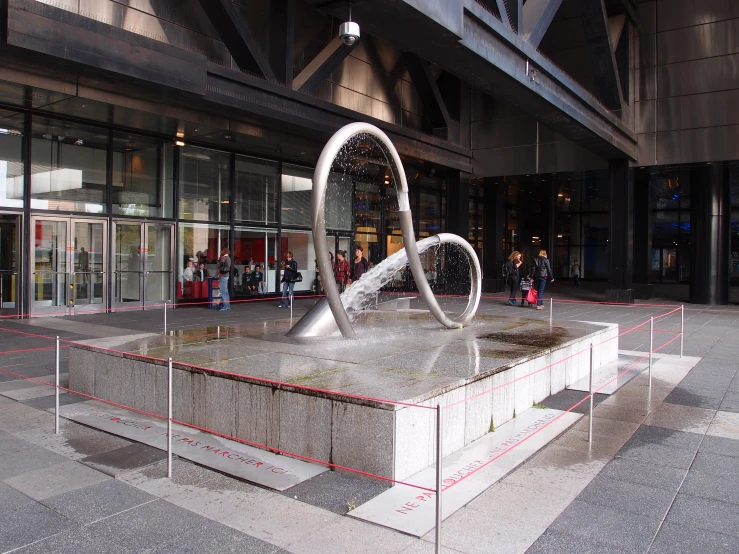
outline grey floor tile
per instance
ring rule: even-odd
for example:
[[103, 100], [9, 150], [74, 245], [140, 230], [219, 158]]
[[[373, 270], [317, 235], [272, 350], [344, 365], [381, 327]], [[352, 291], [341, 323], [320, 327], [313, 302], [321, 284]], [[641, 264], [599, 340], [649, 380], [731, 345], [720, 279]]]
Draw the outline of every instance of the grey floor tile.
[[284, 491], [284, 495], [312, 505], [320, 507], [342, 515], [368, 501], [387, 489], [388, 485], [384, 482], [340, 471], [329, 471], [303, 482]]
[[722, 411], [726, 411], [730, 412], [739, 413], [739, 391], [731, 391], [727, 391], [727, 392], [722, 401], [719, 408]]
[[199, 554], [215, 552], [226, 554], [230, 553], [239, 554], [247, 553], [252, 554], [273, 554], [282, 550], [279, 547], [251, 536], [235, 529], [206, 519], [203, 524], [198, 526], [198, 533], [187, 533], [151, 551], [151, 554], [168, 554], [172, 553], [185, 554]]
[[739, 538], [729, 535], [684, 526], [665, 523], [661, 529], [651, 549], [649, 554], [692, 554], [699, 553], [722, 554], [736, 554], [739, 550]]
[[16, 554], [47, 554], [52, 552], [56, 554], [79, 554], [83, 553], [106, 554], [132, 554], [138, 551], [129, 548], [125, 545], [115, 543], [98, 533], [94, 533], [82, 526], [77, 526], [40, 541], [36, 542], [13, 553]]
[[0, 483], [0, 514], [4, 514], [26, 505], [33, 503], [33, 499], [9, 486], [3, 483]]
[[677, 387], [666, 397], [665, 402], [676, 404], [712, 409], [718, 409], [723, 398], [723, 394], [719, 393], [710, 394], [705, 391], [692, 391], [681, 387]]
[[663, 489], [677, 493], [677, 492], [687, 473], [686, 469], [671, 468], [635, 459], [615, 457], [602, 471], [599, 476]]
[[604, 542], [629, 551], [646, 551], [658, 529], [661, 519], [651, 519], [641, 515], [619, 512], [595, 506], [576, 500], [564, 511], [550, 527], [550, 531], [569, 534], [599, 542]]
[[604, 554], [625, 554], [634, 551], [624, 550], [616, 546], [588, 538], [550, 531], [548, 529], [526, 552], [526, 554], [591, 554], [595, 553]]
[[69, 461], [65, 463], [18, 475], [5, 480], [7, 484], [34, 499], [39, 500], [74, 490], [110, 479], [110, 477], [91, 468], [73, 461]]
[[[22, 402], [23, 404], [40, 410], [47, 410], [55, 406], [55, 396], [46, 396]], [[89, 398], [70, 393], [60, 395], [60, 406], [68, 405], [89, 400]]]
[[123, 512], [88, 525], [93, 532], [102, 534], [117, 543], [123, 544], [136, 550], [155, 549], [177, 540], [181, 540], [183, 545], [187, 542], [182, 538], [193, 536], [208, 528], [210, 520], [162, 500], [157, 500]]
[[628, 443], [619, 451], [618, 456], [639, 460], [657, 465], [687, 470], [691, 464], [695, 454], [689, 450], [656, 444], [651, 444], [629, 445]]
[[736, 477], [728, 478], [712, 473], [691, 469], [680, 491], [682, 493], [700, 497], [712, 499], [739, 505], [739, 481]]
[[0, 479], [5, 479], [29, 472], [68, 462], [69, 459], [38, 446], [29, 443], [4, 432], [0, 438]]
[[709, 435], [706, 435], [703, 440], [700, 447], [699, 452], [712, 453], [727, 456], [739, 457], [739, 440]]
[[734, 457], [702, 452], [699, 451], [691, 468], [691, 473], [694, 471], [716, 476], [725, 480], [734, 479], [739, 480], [739, 464]]
[[718, 533], [730, 534], [735, 537], [739, 537], [739, 506], [732, 504], [711, 499], [702, 498], [680, 493], [677, 498], [666, 518], [665, 522], [689, 528], [698, 528]]
[[117, 480], [109, 480], [101, 483], [45, 499], [42, 503], [71, 519], [80, 523], [89, 523], [155, 500], [157, 497]]
[[72, 521], [52, 510], [36, 502], [32, 502], [2, 514], [2, 524], [0, 524], [0, 551], [5, 552], [51, 536], [67, 529], [73, 525]]
[[582, 491], [577, 500], [596, 506], [613, 510], [627, 512], [644, 515], [648, 517], [662, 519], [666, 514], [677, 492], [643, 485], [609, 479], [599, 475]]
[[[567, 410], [579, 402], [584, 398], [588, 396], [587, 392], [566, 389], [548, 397], [539, 403], [549, 408], [561, 410]], [[587, 400], [572, 411], [578, 413], [587, 414], [589, 409], [589, 403]], [[594, 407], [608, 398], [610, 395], [602, 394], [595, 394], [593, 398]]]
[[681, 448], [695, 452], [701, 444], [702, 434], [678, 431], [667, 428], [647, 425], [642, 425], [632, 436], [625, 446], [647, 444], [657, 444], [677, 448]]
[[166, 458], [166, 452], [140, 443], [134, 443], [127, 446], [99, 454], [83, 458], [78, 461], [113, 477], [157, 463]]

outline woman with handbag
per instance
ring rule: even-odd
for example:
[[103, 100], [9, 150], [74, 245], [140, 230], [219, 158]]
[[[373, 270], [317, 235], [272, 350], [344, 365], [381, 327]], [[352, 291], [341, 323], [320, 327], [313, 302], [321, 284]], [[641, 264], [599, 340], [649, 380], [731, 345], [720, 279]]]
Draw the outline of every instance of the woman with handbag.
[[553, 274], [550, 263], [548, 259], [546, 250], [542, 249], [534, 260], [534, 268], [535, 288], [537, 292], [537, 310], [543, 310], [543, 295], [545, 287], [548, 281], [554, 282]]
[[293, 258], [293, 253], [289, 250], [286, 254], [286, 260], [284, 263], [284, 270], [281, 282], [283, 282], [281, 303], [277, 306], [280, 308], [285, 308], [290, 307], [292, 298], [294, 293], [294, 287], [298, 273], [298, 268], [297, 263]]
[[350, 277], [350, 267], [349, 263], [346, 259], [346, 253], [342, 251], [338, 251], [336, 256], [335, 273], [335, 280], [340, 294], [344, 292], [347, 285], [351, 282]]

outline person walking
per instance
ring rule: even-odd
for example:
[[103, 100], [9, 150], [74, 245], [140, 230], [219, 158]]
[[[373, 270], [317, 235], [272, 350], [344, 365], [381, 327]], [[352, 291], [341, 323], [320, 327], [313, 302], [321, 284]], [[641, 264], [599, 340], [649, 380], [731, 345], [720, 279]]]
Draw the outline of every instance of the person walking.
[[543, 294], [548, 281], [554, 282], [553, 274], [550, 263], [548, 259], [546, 250], [542, 249], [534, 260], [534, 271], [535, 285], [538, 295], [536, 310], [543, 310]]
[[577, 259], [575, 259], [571, 269], [571, 275], [573, 279], [573, 286], [578, 287], [579, 287], [580, 267], [580, 265]]
[[357, 281], [361, 278], [363, 274], [367, 272], [369, 266], [367, 260], [363, 256], [363, 249], [361, 245], [357, 245], [355, 249], [355, 258], [352, 265], [351, 274], [351, 279], [350, 283]]
[[221, 252], [218, 262], [219, 289], [221, 296], [221, 306], [218, 311], [226, 311], [230, 310], [229, 281], [232, 264], [231, 266], [230, 252], [229, 248], [224, 247]]
[[520, 281], [520, 268], [522, 265], [522, 254], [518, 250], [511, 253], [508, 259], [508, 283], [510, 286], [510, 291], [508, 304], [512, 306], [516, 306], [516, 297], [518, 292]]
[[281, 303], [277, 306], [280, 308], [285, 308], [290, 307], [292, 298], [294, 293], [295, 278], [298, 272], [297, 262], [293, 258], [293, 253], [289, 250], [286, 254], [286, 260], [284, 263], [284, 267], [283, 276], [281, 282], [283, 282]]
[[350, 274], [350, 268], [349, 263], [346, 259], [345, 251], [338, 251], [336, 256], [335, 273], [335, 280], [340, 294], [344, 292], [347, 285], [351, 283]]

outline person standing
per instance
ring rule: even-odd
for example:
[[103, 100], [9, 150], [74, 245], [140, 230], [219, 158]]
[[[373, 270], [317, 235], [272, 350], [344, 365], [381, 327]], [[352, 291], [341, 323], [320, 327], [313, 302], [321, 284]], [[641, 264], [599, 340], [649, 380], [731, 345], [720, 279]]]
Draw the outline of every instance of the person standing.
[[221, 306], [218, 311], [226, 311], [230, 310], [229, 281], [231, 270], [231, 261], [229, 256], [230, 252], [229, 248], [224, 247], [221, 252], [218, 262], [219, 288], [221, 296]]
[[571, 275], [573, 278], [573, 286], [578, 287], [579, 285], [580, 269], [580, 265], [577, 259], [575, 259], [571, 269]]
[[518, 292], [520, 281], [520, 267], [522, 264], [522, 255], [518, 250], [511, 253], [508, 259], [508, 279], [510, 287], [510, 291], [508, 304], [512, 306], [516, 306], [516, 297]]
[[286, 260], [284, 263], [284, 270], [281, 282], [283, 282], [281, 303], [277, 306], [280, 308], [285, 308], [290, 307], [292, 298], [294, 293], [295, 278], [298, 272], [297, 262], [293, 258], [293, 253], [289, 250], [286, 254]]
[[553, 274], [550, 263], [548, 259], [546, 250], [541, 249], [534, 261], [534, 271], [535, 285], [538, 295], [536, 310], [543, 310], [543, 294], [548, 281], [554, 282]]
[[367, 272], [368, 268], [368, 264], [367, 260], [363, 256], [363, 249], [361, 245], [357, 245], [355, 249], [355, 256], [354, 261], [352, 265], [350, 285], [353, 282], [357, 281], [361, 278], [363, 274]]
[[351, 282], [350, 277], [350, 266], [343, 251], [338, 251], [336, 256], [335, 273], [335, 280], [340, 294], [344, 292], [347, 285]]
[[202, 282], [206, 281], [209, 276], [209, 273], [205, 266], [205, 264], [201, 262], [197, 271], [195, 271], [193, 275], [195, 281], [199, 281]]

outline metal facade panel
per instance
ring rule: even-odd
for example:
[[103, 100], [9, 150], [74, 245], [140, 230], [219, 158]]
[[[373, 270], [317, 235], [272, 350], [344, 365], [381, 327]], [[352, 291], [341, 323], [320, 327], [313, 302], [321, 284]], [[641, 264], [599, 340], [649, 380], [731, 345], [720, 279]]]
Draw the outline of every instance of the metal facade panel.
[[710, 23], [739, 17], [739, 4], [734, 0], [658, 0], [656, 3], [658, 31], [663, 31]]
[[664, 132], [658, 134], [657, 140], [658, 164], [678, 164], [739, 159], [739, 125], [729, 125], [727, 126]]
[[656, 80], [655, 76], [656, 72], [656, 67], [643, 67], [637, 70], [638, 76], [638, 85], [636, 89], [637, 93], [635, 100], [640, 101], [652, 100], [655, 98], [656, 88]]
[[656, 65], [656, 34], [641, 35], [637, 32], [635, 35], [635, 50], [636, 55], [634, 57], [635, 68], [647, 67]]
[[676, 64], [658, 66], [658, 93], [660, 98], [683, 95], [693, 94], [737, 88], [739, 84], [739, 53], [727, 56], [709, 58]]
[[659, 117], [659, 131], [664, 131], [739, 124], [739, 89], [660, 99], [657, 106]]
[[500, 119], [473, 122], [471, 127], [472, 135], [472, 150], [508, 147], [535, 144], [537, 139], [536, 128], [536, 121], [528, 117]]
[[644, 34], [656, 33], [657, 29], [656, 25], [657, 9], [657, 4], [656, 0], [641, 2], [638, 5], [639, 16], [641, 21], [641, 32]]
[[635, 103], [636, 113], [636, 132], [640, 134], [654, 132], [655, 128], [655, 100], [648, 100], [650, 101], [639, 102]]
[[638, 135], [637, 152], [637, 160], [636, 165], [643, 166], [648, 166], [656, 164], [656, 133], [650, 133], [648, 134], [642, 134]]
[[658, 58], [660, 64], [668, 64], [732, 54], [739, 52], [739, 18], [731, 20], [718, 22], [709, 24], [694, 26], [658, 34]]

